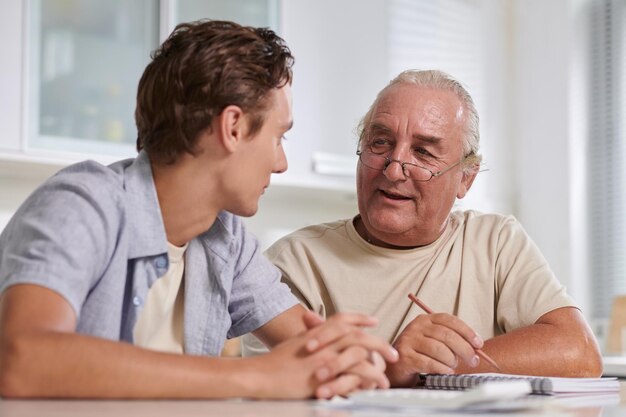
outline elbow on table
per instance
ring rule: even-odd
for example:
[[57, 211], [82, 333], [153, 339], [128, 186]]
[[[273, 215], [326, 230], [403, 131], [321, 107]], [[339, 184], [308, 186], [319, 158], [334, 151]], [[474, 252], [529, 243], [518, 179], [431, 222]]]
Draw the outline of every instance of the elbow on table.
[[18, 338], [12, 339], [4, 338], [0, 337], [0, 397], [5, 398], [23, 398], [36, 396], [32, 389], [35, 384], [29, 383], [26, 370], [23, 365], [28, 364], [28, 355], [24, 346], [25, 341]]
[[600, 357], [596, 358], [591, 358], [588, 356], [580, 358], [578, 372], [575, 372], [574, 377], [588, 378], [597, 377], [601, 377], [603, 372], [602, 361]]
[[601, 355], [596, 346], [595, 348], [591, 349], [587, 355], [582, 360], [587, 363], [587, 377], [598, 377], [602, 376], [603, 370], [603, 364]]
[[574, 369], [571, 376], [576, 377], [601, 377], [603, 370], [602, 357], [597, 342], [593, 336], [589, 337], [585, 337], [577, 344], [573, 344], [573, 348], [570, 354], [572, 355], [572, 364], [576, 364]]

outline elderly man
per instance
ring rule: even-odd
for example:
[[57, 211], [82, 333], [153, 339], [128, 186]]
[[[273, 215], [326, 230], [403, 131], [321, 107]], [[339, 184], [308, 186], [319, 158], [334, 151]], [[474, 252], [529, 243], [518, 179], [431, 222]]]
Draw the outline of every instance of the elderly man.
[[[267, 252], [268, 257], [282, 272], [284, 280], [305, 306], [326, 316], [351, 310], [378, 316], [382, 324], [373, 332], [391, 341], [400, 353], [400, 360], [388, 368], [387, 373], [394, 386], [409, 386], [416, 383], [418, 373], [494, 372], [494, 368], [476, 355], [475, 348], [481, 348], [498, 363], [502, 372], [539, 375], [596, 376], [602, 372], [597, 344], [581, 313], [556, 279], [538, 249], [513, 217], [469, 211], [451, 211], [455, 200], [467, 194], [477, 174], [480, 163], [478, 115], [470, 95], [458, 82], [440, 71], [405, 71], [381, 91], [361, 123], [358, 150], [357, 186], [359, 214], [353, 218], [307, 227], [278, 240]], [[436, 313], [429, 314], [406, 298], [409, 293], [416, 295]], [[252, 350], [254, 342], [247, 337], [245, 349]]]
[[[346, 393], [359, 386], [388, 387], [384, 368], [369, 361], [375, 351], [393, 363], [398, 355], [387, 342], [360, 329], [377, 321], [361, 314], [340, 314], [323, 323], [319, 317], [305, 310], [280, 280], [280, 272], [260, 254], [256, 240], [247, 233], [239, 216], [253, 216], [272, 173], [285, 172], [287, 165], [281, 139], [292, 124], [291, 86], [293, 57], [282, 39], [270, 30], [244, 27], [231, 22], [205, 21], [179, 25], [153, 56], [139, 83], [136, 114], [139, 156], [107, 166], [90, 161], [70, 166], [47, 181], [24, 202], [0, 237], [0, 395], [9, 397], [166, 398], [204, 398], [227, 397], [284, 398], [328, 397]], [[274, 349], [263, 357], [241, 360], [213, 358], [219, 354], [226, 338], [252, 331]], [[295, 326], [302, 330], [297, 336], [289, 330]]]

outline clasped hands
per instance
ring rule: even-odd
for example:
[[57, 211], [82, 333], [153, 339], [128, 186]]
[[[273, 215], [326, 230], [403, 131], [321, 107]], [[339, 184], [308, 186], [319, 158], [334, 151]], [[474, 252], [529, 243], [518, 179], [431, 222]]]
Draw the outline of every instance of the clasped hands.
[[375, 318], [363, 314], [339, 313], [324, 321], [318, 314], [308, 311], [303, 317], [307, 330], [300, 334], [277, 345], [266, 355], [256, 357], [258, 369], [273, 377], [265, 381], [267, 386], [257, 395], [262, 398], [272, 397], [279, 390], [282, 398], [305, 398], [313, 396], [319, 398], [330, 398], [336, 395], [344, 396], [357, 389], [387, 388], [391, 385], [385, 373], [386, 363], [395, 363], [398, 359], [398, 353], [390, 344], [378, 337], [366, 333], [362, 328], [375, 326], [378, 322]]

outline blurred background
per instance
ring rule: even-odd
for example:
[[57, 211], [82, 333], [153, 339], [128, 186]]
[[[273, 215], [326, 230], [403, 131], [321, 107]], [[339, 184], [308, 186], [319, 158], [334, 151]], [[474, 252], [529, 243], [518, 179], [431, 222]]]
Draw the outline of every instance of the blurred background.
[[285, 143], [290, 170], [271, 179], [273, 184], [262, 199], [259, 213], [246, 221], [264, 248], [286, 233], [309, 224], [355, 215], [356, 125], [381, 88], [404, 68], [443, 69], [461, 81], [474, 97], [481, 117], [481, 147], [487, 171], [482, 172], [460, 207], [516, 215], [543, 252], [555, 272], [602, 336], [613, 298], [626, 290], [626, 0], [133, 0], [1, 0], [0, 5], [0, 127], [0, 231], [29, 192], [62, 166], [88, 158], [107, 163], [134, 155], [136, 132], [133, 116], [137, 83], [150, 54], [179, 22], [205, 18], [233, 20], [246, 25], [273, 27], [287, 42], [296, 58], [294, 87], [294, 127]]

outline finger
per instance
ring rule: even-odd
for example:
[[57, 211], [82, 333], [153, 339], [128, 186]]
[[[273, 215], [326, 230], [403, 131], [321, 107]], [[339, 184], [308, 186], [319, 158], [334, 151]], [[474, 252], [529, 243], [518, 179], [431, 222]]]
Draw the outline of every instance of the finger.
[[316, 378], [321, 381], [325, 381], [333, 378], [359, 363], [368, 361], [369, 357], [369, 351], [362, 347], [358, 346], [351, 346], [341, 351], [339, 355], [327, 362], [315, 372]]
[[419, 351], [436, 360], [452, 368], [456, 368], [457, 364], [459, 358], [471, 366], [476, 366], [479, 361], [474, 348], [470, 343], [455, 331], [445, 326], [439, 325], [435, 325], [424, 329], [424, 340], [420, 347]]
[[437, 313], [429, 315], [430, 320], [435, 324], [439, 324], [451, 329], [475, 348], [482, 348], [484, 343], [481, 337], [469, 326], [463, 321], [457, 317], [446, 313]]
[[400, 353], [400, 360], [394, 365], [394, 371], [397, 375], [399, 373], [403, 375], [405, 379], [410, 376], [413, 376], [419, 373], [454, 374], [454, 369], [439, 361], [421, 352], [419, 352], [409, 346], [403, 347], [398, 345], [398, 349]]
[[304, 315], [303, 314], [303, 319], [304, 323], [307, 328], [307, 329], [311, 329], [323, 323], [324, 323], [324, 319], [318, 314], [316, 312], [310, 311], [306, 311]]
[[315, 397], [322, 399], [329, 399], [336, 395], [345, 396], [359, 388], [361, 380], [357, 375], [346, 374], [341, 376], [317, 387], [315, 391]]
[[307, 336], [309, 340], [306, 345], [306, 349], [310, 352], [314, 351], [333, 342], [360, 327], [370, 327], [374, 326], [379, 322], [376, 318], [362, 314], [352, 313], [339, 313], [334, 315], [325, 322], [310, 330]]
[[[362, 372], [361, 377], [372, 381], [381, 386], [387, 386], [388, 382], [385, 372], [386, 365], [382, 356], [377, 352], [371, 350], [371, 346], [367, 348], [362, 345], [341, 340], [328, 347], [335, 349], [340, 353], [334, 357], [330, 357], [315, 373], [316, 377], [321, 381], [325, 381], [347, 372], [352, 372], [351, 369], [356, 369], [356, 372]], [[379, 363], [372, 363], [373, 352], [378, 359], [374, 359]]]
[[378, 352], [386, 362], [395, 363], [398, 359], [399, 355], [395, 348], [381, 338], [367, 333], [360, 329], [353, 329], [353, 330], [334, 342], [333, 345], [338, 351], [342, 351], [351, 346], [360, 346], [366, 349], [370, 352]]
[[372, 390], [377, 388], [377, 384], [373, 382], [368, 382], [362, 381], [358, 388], [361, 390]]
[[[444, 363], [448, 366], [455, 367], [455, 357], [458, 357], [470, 366], [476, 366], [478, 362], [474, 347], [483, 343], [481, 338], [466, 324], [460, 319], [445, 313], [439, 313], [419, 316], [411, 322], [402, 335], [404, 339], [411, 339], [412, 346], [419, 352], [425, 353], [429, 356]], [[440, 345], [434, 344], [427, 339], [434, 339], [447, 346], [451, 353]]]
[[347, 374], [356, 375], [362, 380], [360, 386], [368, 389], [379, 388], [386, 389], [390, 387], [390, 383], [383, 369], [381, 369], [369, 361], [361, 362], [350, 368], [346, 372]]
[[370, 352], [370, 356], [369, 360], [375, 367], [383, 372], [385, 371], [386, 367], [386, 363], [384, 359], [378, 352], [374, 351]]
[[[380, 373], [384, 374], [387, 367], [386, 362], [378, 352], [370, 352], [368, 360], [376, 371]], [[362, 377], [362, 381], [359, 387], [361, 389], [374, 389], [378, 387], [382, 388], [386, 388], [390, 387], [386, 385], [390, 381], [386, 375], [386, 380], [385, 384], [380, 386], [375, 382], [366, 380], [367, 376]], [[360, 371], [352, 368], [348, 371], [351, 373], [355, 373], [361, 375]], [[357, 367], [360, 365], [356, 365]]]

